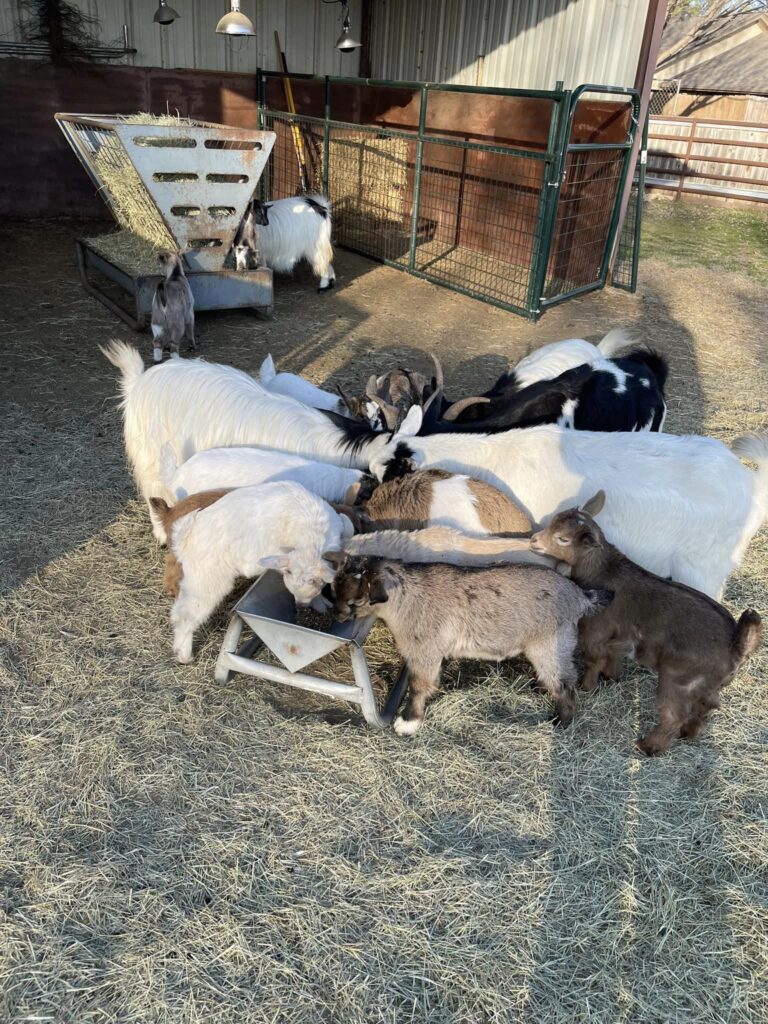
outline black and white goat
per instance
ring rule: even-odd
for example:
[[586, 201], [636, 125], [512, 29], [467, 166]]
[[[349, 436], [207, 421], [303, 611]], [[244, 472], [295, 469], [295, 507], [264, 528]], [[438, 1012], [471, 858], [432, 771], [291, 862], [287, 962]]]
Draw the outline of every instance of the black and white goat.
[[319, 278], [319, 291], [331, 289], [335, 281], [335, 272], [332, 264], [333, 252], [331, 241], [331, 216], [329, 200], [320, 194], [276, 200], [268, 204], [254, 198], [250, 202], [233, 246], [237, 269], [246, 270], [250, 258], [257, 259], [262, 264], [280, 273], [291, 273], [303, 258], [309, 262], [315, 275]]
[[194, 327], [194, 300], [191, 288], [184, 272], [181, 256], [169, 252], [159, 254], [158, 259], [164, 271], [164, 279], [158, 283], [152, 303], [151, 325], [154, 344], [154, 359], [156, 363], [162, 362], [164, 349], [169, 349], [172, 358], [179, 358], [179, 349], [182, 342], [186, 339], [191, 350], [195, 350]]
[[[614, 329], [596, 346], [580, 339], [571, 339], [545, 346], [523, 359], [514, 369], [503, 374], [485, 393], [453, 401], [441, 395], [436, 403], [433, 392], [442, 390], [442, 371], [434, 355], [437, 373], [430, 383], [420, 374], [401, 369], [369, 381], [364, 399], [358, 400], [359, 411], [374, 427], [397, 430], [412, 405], [423, 405], [425, 410], [420, 433], [492, 433], [510, 429], [554, 423], [567, 428], [600, 431], [662, 430], [666, 412], [663, 391], [668, 371], [666, 361], [653, 351], [637, 348], [620, 358], [607, 358], [632, 340], [624, 329]], [[399, 386], [396, 401], [390, 395], [394, 385], [399, 385], [402, 377], [407, 386]], [[430, 415], [425, 414], [428, 401], [432, 406]]]

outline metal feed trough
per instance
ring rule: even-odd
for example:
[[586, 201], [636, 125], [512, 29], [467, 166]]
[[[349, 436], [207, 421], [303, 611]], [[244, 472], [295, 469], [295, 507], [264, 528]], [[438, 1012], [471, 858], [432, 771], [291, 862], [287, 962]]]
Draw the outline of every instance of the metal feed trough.
[[[333, 624], [328, 631], [301, 626], [296, 621], [297, 610], [293, 597], [286, 589], [278, 572], [268, 572], [255, 582], [233, 608], [231, 621], [225, 635], [215, 669], [215, 681], [225, 684], [232, 673], [238, 672], [353, 703], [359, 705], [367, 723], [376, 728], [385, 728], [391, 723], [407, 685], [407, 674], [404, 666], [391, 689], [383, 709], [378, 708], [362, 644], [376, 621], [372, 618]], [[305, 673], [304, 669], [340, 648], [345, 648], [350, 657], [355, 683], [349, 684]], [[285, 666], [269, 665], [252, 657], [261, 643]], [[254, 634], [241, 645], [241, 636], [246, 626]]]
[[[272, 272], [266, 268], [239, 272], [224, 266], [238, 229], [274, 145], [275, 135], [272, 131], [238, 129], [201, 121], [160, 123], [130, 122], [117, 115], [89, 115], [58, 113], [54, 117], [83, 166], [122, 228], [154, 246], [183, 252], [197, 311], [251, 307], [270, 313], [273, 305]], [[76, 240], [81, 278], [85, 288], [136, 330], [145, 327], [160, 273], [139, 273], [97, 250], [85, 239]], [[88, 278], [91, 271], [111, 280], [131, 296], [133, 309], [130, 313]]]

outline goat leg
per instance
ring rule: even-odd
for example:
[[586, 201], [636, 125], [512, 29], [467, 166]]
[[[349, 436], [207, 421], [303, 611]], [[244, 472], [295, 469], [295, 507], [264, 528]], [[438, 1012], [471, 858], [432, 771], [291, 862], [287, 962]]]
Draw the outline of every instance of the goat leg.
[[432, 678], [422, 672], [415, 672], [407, 666], [409, 677], [408, 696], [403, 714], [395, 719], [393, 726], [395, 733], [400, 736], [413, 736], [419, 731], [424, 721], [426, 704], [439, 692], [438, 679], [438, 673]]

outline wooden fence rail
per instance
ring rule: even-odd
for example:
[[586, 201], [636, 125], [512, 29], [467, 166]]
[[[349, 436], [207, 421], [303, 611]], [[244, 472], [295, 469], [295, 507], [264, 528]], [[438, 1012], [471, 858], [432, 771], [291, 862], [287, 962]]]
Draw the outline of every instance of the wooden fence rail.
[[724, 121], [692, 117], [652, 116], [650, 120], [646, 188], [672, 190], [676, 199], [687, 193], [738, 199], [764, 203], [768, 202], [768, 125], [752, 122]]

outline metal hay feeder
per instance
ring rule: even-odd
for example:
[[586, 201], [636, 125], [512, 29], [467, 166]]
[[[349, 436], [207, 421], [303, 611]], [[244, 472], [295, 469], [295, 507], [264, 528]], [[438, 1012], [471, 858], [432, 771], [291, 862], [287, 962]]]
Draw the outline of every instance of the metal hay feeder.
[[[215, 668], [215, 681], [225, 683], [234, 671], [358, 704], [367, 723], [376, 728], [386, 728], [392, 721], [407, 685], [407, 674], [404, 666], [390, 691], [383, 709], [378, 708], [362, 644], [375, 623], [374, 618], [334, 624], [326, 631], [300, 626], [296, 621], [296, 605], [278, 573], [268, 572], [253, 584], [233, 608], [232, 615]], [[348, 684], [305, 673], [304, 669], [342, 647], [349, 652], [355, 683]], [[262, 643], [285, 667], [270, 665], [251, 657]], [[240, 645], [241, 635], [246, 625], [254, 635]]]
[[[249, 306], [270, 313], [273, 305], [272, 272], [266, 268], [237, 272], [223, 266], [275, 142], [274, 132], [233, 128], [201, 121], [146, 123], [128, 121], [117, 115], [87, 115], [59, 113], [54, 116], [72, 148], [120, 225], [158, 249], [183, 251], [197, 310], [226, 309]], [[142, 329], [150, 315], [152, 298], [161, 274], [139, 273], [95, 250], [85, 239], [78, 239], [77, 246], [81, 279], [86, 289], [135, 329]], [[88, 278], [89, 271], [111, 279], [132, 297], [134, 312], [128, 312]]]

